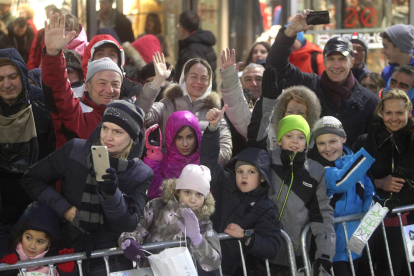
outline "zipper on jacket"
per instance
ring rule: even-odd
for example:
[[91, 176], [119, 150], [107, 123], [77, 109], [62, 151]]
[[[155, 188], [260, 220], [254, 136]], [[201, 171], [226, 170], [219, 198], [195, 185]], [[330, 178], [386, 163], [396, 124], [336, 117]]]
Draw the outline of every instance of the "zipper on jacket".
[[[291, 181], [289, 185], [289, 186], [284, 202], [280, 213], [279, 218], [278, 220], [280, 221], [282, 217], [285, 206], [291, 189], [294, 177], [293, 174], [293, 161], [295, 157], [296, 153], [296, 151], [293, 156], [292, 158], [291, 156], [291, 163], [290, 161], [291, 171]], [[279, 198], [281, 191], [284, 182], [283, 181], [279, 194], [278, 198]]]

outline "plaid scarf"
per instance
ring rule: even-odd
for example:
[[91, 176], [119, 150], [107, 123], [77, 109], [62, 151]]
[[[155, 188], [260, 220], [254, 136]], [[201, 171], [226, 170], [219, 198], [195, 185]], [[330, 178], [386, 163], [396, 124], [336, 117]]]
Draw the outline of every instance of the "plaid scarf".
[[[92, 154], [90, 153], [87, 158], [87, 164], [88, 174], [85, 185], [82, 197], [82, 201], [77, 221], [74, 222], [77, 227], [87, 233], [99, 230], [104, 223], [103, 211], [101, 206], [97, 192], [98, 186], [99, 184], [96, 179], [93, 168]], [[118, 174], [126, 171], [137, 163], [138, 158], [134, 158], [130, 160], [116, 158], [109, 156], [110, 163], [110, 167], [114, 168]]]

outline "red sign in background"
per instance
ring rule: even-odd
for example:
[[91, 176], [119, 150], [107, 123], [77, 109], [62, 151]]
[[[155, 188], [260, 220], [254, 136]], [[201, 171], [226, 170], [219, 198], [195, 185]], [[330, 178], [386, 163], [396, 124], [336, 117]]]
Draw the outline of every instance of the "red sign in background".
[[378, 15], [376, 11], [373, 7], [367, 7], [362, 10], [359, 15], [355, 8], [353, 8], [349, 7], [345, 9], [344, 24], [346, 28], [351, 28], [355, 27], [359, 20], [364, 27], [372, 27], [376, 24], [378, 19]]

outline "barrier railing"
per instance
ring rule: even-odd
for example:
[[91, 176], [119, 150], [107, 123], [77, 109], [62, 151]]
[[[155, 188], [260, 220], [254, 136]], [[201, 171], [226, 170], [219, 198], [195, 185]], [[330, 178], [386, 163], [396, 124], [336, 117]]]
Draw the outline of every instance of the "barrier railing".
[[[0, 272], [3, 271], [19, 269], [26, 275], [26, 268], [36, 266], [47, 266], [53, 270], [54, 264], [72, 261], [76, 261], [79, 269], [80, 275], [83, 276], [82, 267], [82, 260], [88, 259], [83, 251], [82, 253], [77, 253], [65, 255], [54, 256], [22, 261], [18, 261], [17, 263], [12, 265], [4, 264], [0, 264]], [[103, 258], [105, 263], [107, 274], [109, 276], [110, 274], [108, 259], [111, 256], [123, 254], [123, 250], [119, 248], [112, 248], [92, 251], [90, 258]], [[282, 229], [281, 235], [287, 247], [288, 254], [292, 276], [297, 276], [297, 270], [294, 249], [290, 237]], [[173, 241], [165, 241], [154, 243], [150, 243], [142, 245], [142, 248], [148, 251], [173, 247], [185, 246], [185, 241], [175, 240]], [[217, 235], [221, 241], [223, 240], [234, 239], [234, 238], [226, 234], [222, 233]], [[244, 275], [247, 276], [244, 255], [241, 254], [243, 267]], [[268, 260], [266, 259], [267, 276], [270, 276], [270, 272]], [[242, 246], [240, 242], [240, 248], [242, 254], [243, 251]], [[220, 266], [220, 275], [222, 275], [221, 268]]]
[[[412, 273], [409, 258], [409, 252], [407, 246], [404, 230], [401, 217], [401, 213], [403, 213], [414, 210], [414, 205], [409, 205], [395, 208], [391, 211], [391, 214], [397, 214], [399, 219], [399, 223], [404, 244], [406, 259], [408, 267], [409, 275], [412, 276]], [[310, 228], [310, 224], [308, 223], [303, 227], [300, 238], [300, 244], [302, 252], [303, 260], [305, 267], [299, 269], [306, 271], [305, 272], [306, 276], [311, 276], [310, 270], [311, 271], [306, 241], [307, 234]], [[358, 214], [350, 215], [334, 218], [334, 224], [341, 223], [344, 229], [345, 234], [346, 238], [346, 242], [348, 243], [348, 233], [346, 227], [346, 222], [355, 221], [360, 221], [364, 217], [365, 213]], [[384, 238], [386, 249], [387, 257], [390, 268], [391, 276], [394, 276], [393, 272], [391, 258], [385, 228], [384, 222], [382, 220], [381, 226]], [[371, 275], [374, 276], [374, 271], [370, 251], [368, 243], [367, 243], [366, 247], [369, 263]], [[350, 261], [351, 271], [353, 276], [355, 276], [355, 270], [352, 261]], [[347, 250], [351, 260], [352, 259], [351, 250]], [[333, 270], [332, 275], [334, 276]]]

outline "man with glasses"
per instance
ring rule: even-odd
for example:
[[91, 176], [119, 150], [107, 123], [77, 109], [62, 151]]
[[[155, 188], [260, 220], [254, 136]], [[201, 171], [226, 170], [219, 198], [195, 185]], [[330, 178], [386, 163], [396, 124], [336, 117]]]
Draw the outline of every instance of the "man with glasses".
[[366, 69], [366, 63], [368, 52], [368, 46], [364, 39], [362, 37], [358, 36], [358, 33], [354, 33], [351, 38], [350, 40], [353, 46], [353, 50], [355, 61], [352, 68], [351, 69], [353, 75], [356, 80], [360, 81], [360, 78], [366, 73], [371, 72]]

